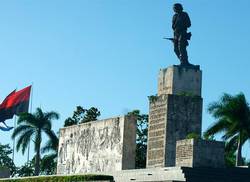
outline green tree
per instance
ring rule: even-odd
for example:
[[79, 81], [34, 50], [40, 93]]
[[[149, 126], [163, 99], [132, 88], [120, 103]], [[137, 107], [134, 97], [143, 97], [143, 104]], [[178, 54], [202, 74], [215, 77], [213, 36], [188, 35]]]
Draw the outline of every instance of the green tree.
[[86, 108], [85, 113], [82, 120], [81, 119], [79, 123], [84, 123], [92, 121], [96, 121], [99, 116], [101, 115], [99, 110], [97, 108], [93, 107], [89, 108], [91, 109], [87, 109]]
[[[56, 163], [54, 159], [55, 159], [53, 155], [51, 154], [47, 154], [49, 155], [45, 155], [41, 158], [40, 165], [40, 175], [50, 175], [55, 174], [56, 168]], [[34, 156], [31, 161], [25, 163], [25, 164], [18, 168], [17, 173], [18, 176], [20, 177], [33, 176], [35, 173], [35, 159], [36, 157]]]
[[11, 174], [14, 175], [16, 171], [16, 167], [13, 161], [9, 156], [13, 153], [13, 151], [9, 145], [10, 144], [4, 145], [3, 146], [0, 142], [0, 167], [5, 167], [9, 169]]
[[[47, 175], [51, 175], [56, 173], [57, 159], [58, 152], [59, 138], [56, 136], [55, 135], [53, 139], [50, 138], [48, 142], [46, 143], [44, 147], [42, 147], [41, 152], [42, 154], [46, 154], [46, 155], [43, 156], [41, 160], [41, 174]], [[45, 153], [49, 153], [47, 154]]]
[[74, 120], [70, 117], [66, 119], [64, 123], [64, 127], [75, 125], [79, 124], [77, 123], [78, 122]]
[[64, 127], [65, 127], [82, 123], [84, 123], [97, 120], [97, 118], [101, 115], [99, 110], [97, 108], [93, 107], [92, 107], [89, 109], [84, 109], [83, 107], [79, 106], [77, 106], [75, 112], [74, 110], [73, 116], [66, 119], [64, 123]]
[[40, 174], [45, 175], [51, 175], [56, 174], [57, 160], [56, 162], [57, 158], [57, 154], [53, 153], [52, 154], [44, 155], [41, 160], [41, 170]]
[[236, 158], [235, 151], [231, 150], [229, 151], [225, 151], [225, 162], [226, 166], [230, 167], [234, 167], [236, 163]]
[[205, 136], [211, 136], [215, 134], [222, 133], [222, 139], [226, 141], [226, 152], [237, 150], [236, 159], [236, 166], [240, 166], [243, 165], [242, 151], [242, 147], [246, 141], [250, 139], [250, 109], [248, 104], [243, 93], [239, 94], [234, 96], [228, 94], [224, 94], [219, 101], [211, 103], [208, 108], [209, 113], [216, 119], [215, 123], [206, 130]]
[[146, 166], [147, 145], [148, 125], [148, 115], [146, 114], [140, 114], [140, 111], [138, 110], [133, 110], [133, 111], [128, 113], [127, 115], [132, 115], [136, 117], [137, 121], [137, 128], [136, 145], [136, 168], [145, 168]]
[[26, 163], [20, 167], [18, 168], [17, 173], [18, 176], [21, 177], [33, 176], [35, 174], [34, 171], [35, 171], [34, 166], [34, 160], [30, 161]]
[[34, 143], [36, 155], [35, 158], [35, 175], [39, 175], [40, 171], [41, 150], [42, 134], [43, 133], [44, 133], [52, 140], [57, 137], [56, 136], [56, 135], [52, 129], [52, 120], [55, 119], [59, 119], [59, 114], [55, 112], [43, 112], [41, 108], [37, 108], [36, 112], [34, 114], [26, 113], [22, 113], [19, 117], [17, 124], [18, 124], [18, 127], [16, 127], [12, 135], [12, 139], [18, 136], [17, 141], [16, 148], [18, 152], [22, 147], [22, 153], [24, 153], [28, 146], [30, 142], [31, 141], [35, 142]]

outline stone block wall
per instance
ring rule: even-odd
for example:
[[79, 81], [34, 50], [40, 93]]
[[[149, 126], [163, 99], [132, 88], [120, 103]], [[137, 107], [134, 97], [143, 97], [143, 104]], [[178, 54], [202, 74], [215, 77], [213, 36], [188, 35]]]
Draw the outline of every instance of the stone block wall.
[[57, 174], [71, 174], [91, 172], [105, 172], [116, 171], [126, 169], [134, 169], [135, 167], [136, 132], [136, 119], [132, 117], [125, 116], [123, 117], [117, 117], [104, 120], [90, 122], [84, 124], [76, 125], [60, 129], [60, 133], [58, 155]]
[[149, 118], [148, 142], [147, 159], [147, 167], [168, 167], [175, 166], [176, 148], [176, 141], [178, 140], [185, 139], [188, 134], [193, 132], [201, 135], [202, 108], [202, 97], [196, 97], [173, 95], [161, 95], [150, 101]]
[[208, 167], [221, 168], [225, 167], [224, 154], [224, 142], [212, 141], [207, 141], [199, 139], [187, 139], [183, 140], [177, 141], [176, 148], [176, 166], [195, 167]]
[[189, 133], [196, 133], [200, 136], [201, 136], [202, 124], [202, 103], [203, 101], [201, 97], [178, 96], [176, 95], [169, 95], [167, 118], [166, 139], [166, 151], [165, 156], [166, 160], [165, 162], [165, 166], [175, 166], [176, 150], [176, 142], [179, 140], [185, 139]]
[[168, 97], [166, 96], [163, 96], [155, 98], [157, 100], [151, 100], [150, 102], [149, 117], [148, 134], [147, 163], [147, 167], [163, 167], [165, 162], [165, 150], [166, 144], [165, 146], [166, 133], [166, 129], [167, 109], [167, 101]]

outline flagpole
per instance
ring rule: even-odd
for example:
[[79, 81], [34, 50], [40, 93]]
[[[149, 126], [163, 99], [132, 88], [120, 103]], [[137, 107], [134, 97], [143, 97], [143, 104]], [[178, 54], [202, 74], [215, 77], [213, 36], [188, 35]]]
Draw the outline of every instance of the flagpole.
[[[31, 88], [31, 93], [30, 106], [30, 113], [32, 113], [32, 109], [33, 99], [33, 87], [34, 85], [32, 81]], [[30, 140], [29, 143], [28, 147], [27, 160], [27, 164], [29, 162], [30, 148]]]
[[[12, 160], [14, 164], [15, 154], [15, 136], [13, 139], [13, 151]], [[14, 115], [14, 131], [16, 128], [16, 115]], [[17, 86], [16, 89], [14, 90], [17, 90]]]
[[[15, 136], [13, 139], [13, 151], [12, 160], [14, 163], [15, 151]], [[16, 122], [17, 118], [16, 120], [16, 114], [14, 117], [14, 130], [16, 127]]]

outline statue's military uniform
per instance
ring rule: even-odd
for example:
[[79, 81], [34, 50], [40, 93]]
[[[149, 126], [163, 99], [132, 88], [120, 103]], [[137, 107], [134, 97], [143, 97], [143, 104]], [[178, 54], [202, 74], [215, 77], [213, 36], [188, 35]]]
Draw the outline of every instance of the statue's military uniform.
[[182, 6], [179, 4], [175, 4], [174, 6], [174, 10], [176, 13], [173, 17], [172, 23], [172, 27], [174, 31], [174, 50], [177, 56], [180, 60], [181, 61], [181, 65], [189, 65], [187, 52], [186, 48], [188, 45], [188, 40], [190, 39], [191, 33], [187, 33], [187, 29], [191, 26], [191, 22], [189, 17], [187, 13], [182, 11]]

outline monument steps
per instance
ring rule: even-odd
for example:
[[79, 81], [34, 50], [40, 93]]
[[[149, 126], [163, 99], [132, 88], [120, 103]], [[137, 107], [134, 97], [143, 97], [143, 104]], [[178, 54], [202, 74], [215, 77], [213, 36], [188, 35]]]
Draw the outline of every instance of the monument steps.
[[125, 170], [107, 173], [106, 174], [114, 176], [115, 182], [134, 182], [132, 181], [139, 182], [250, 182], [250, 169], [240, 168], [202, 168], [180, 167], [168, 167], [166, 168], [152, 168], [132, 170]]
[[186, 179], [186, 182], [249, 182], [250, 180], [250, 169], [238, 168], [187, 168], [183, 167], [182, 170]]

